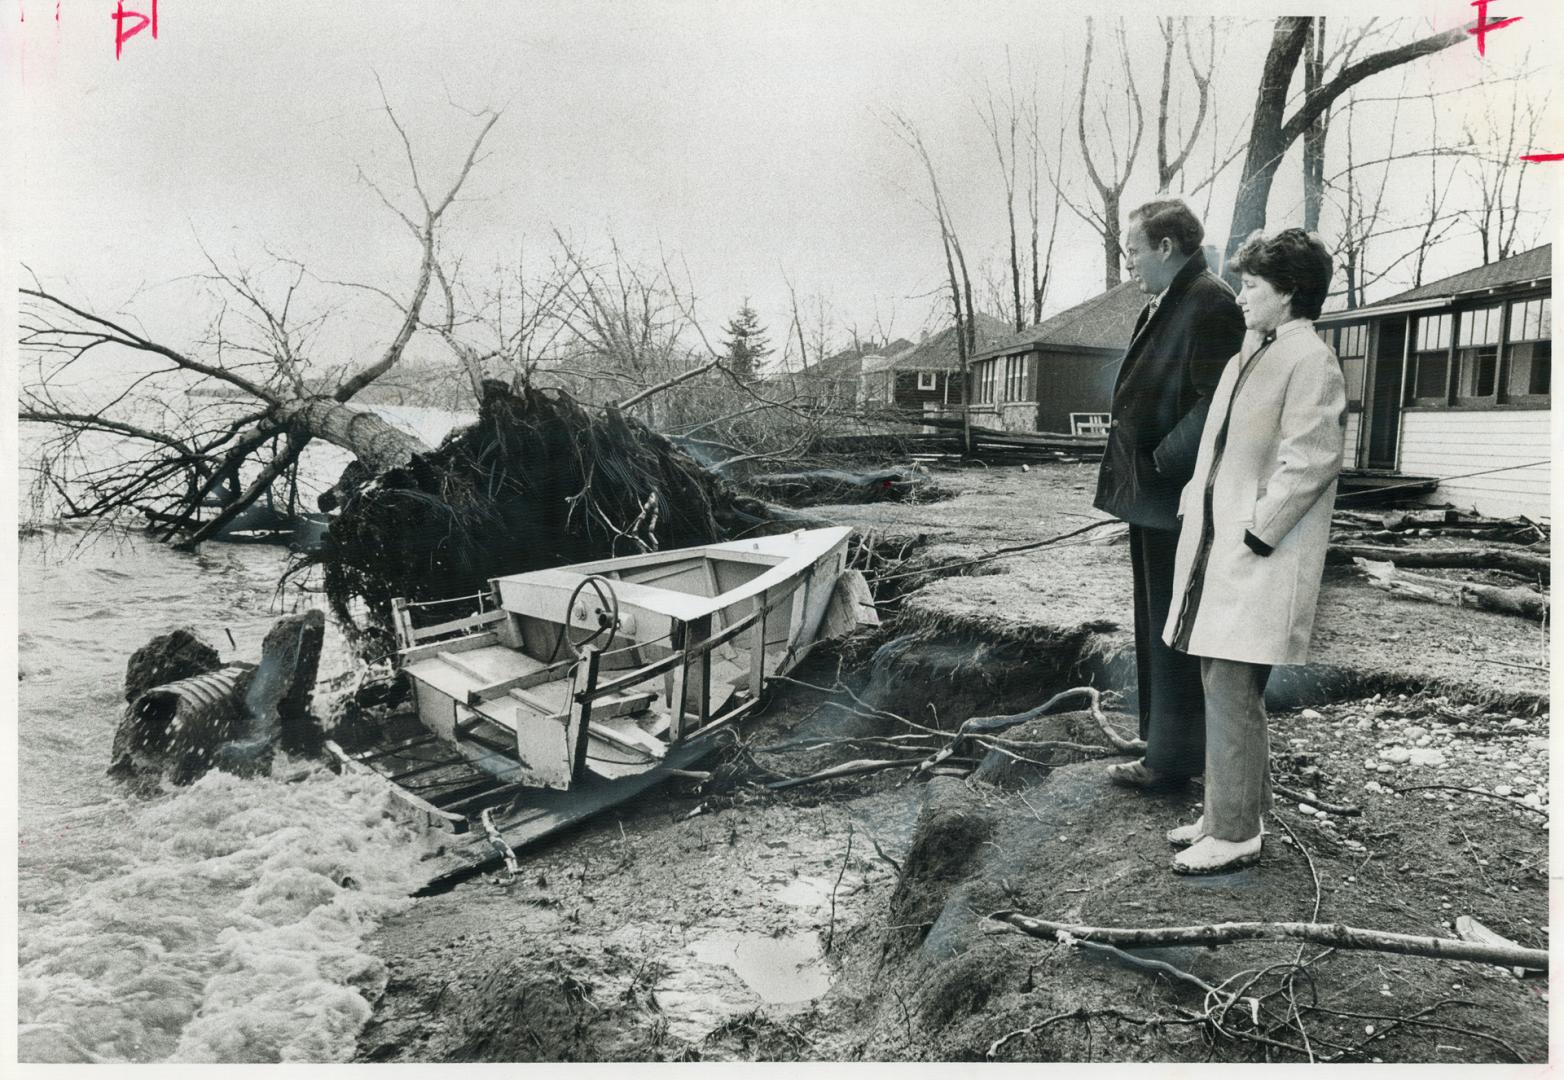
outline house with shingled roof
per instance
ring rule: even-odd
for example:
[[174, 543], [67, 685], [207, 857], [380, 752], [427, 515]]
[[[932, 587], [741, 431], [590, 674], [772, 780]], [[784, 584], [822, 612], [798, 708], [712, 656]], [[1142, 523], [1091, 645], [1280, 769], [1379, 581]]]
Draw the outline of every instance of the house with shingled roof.
[[1551, 245], [1544, 245], [1499, 261], [1470, 269], [1355, 309], [1326, 313], [1316, 320], [1316, 329], [1341, 359], [1349, 395], [1345, 466], [1394, 482], [1397, 477], [1418, 476], [1438, 479], [1437, 500], [1495, 515], [1550, 516]]
[[1097, 434], [1105, 431], [1116, 374], [1146, 298], [1133, 282], [1125, 282], [1072, 307], [977, 354], [972, 365], [973, 423], [1007, 430], [1083, 434]]
[[[932, 414], [944, 412], [948, 407], [963, 405], [965, 398], [955, 327], [948, 327], [914, 345], [891, 354], [863, 357], [860, 376], [860, 402], [866, 406], [878, 406]], [[975, 353], [980, 353], [992, 347], [1012, 332], [1008, 323], [979, 312], [974, 318]]]

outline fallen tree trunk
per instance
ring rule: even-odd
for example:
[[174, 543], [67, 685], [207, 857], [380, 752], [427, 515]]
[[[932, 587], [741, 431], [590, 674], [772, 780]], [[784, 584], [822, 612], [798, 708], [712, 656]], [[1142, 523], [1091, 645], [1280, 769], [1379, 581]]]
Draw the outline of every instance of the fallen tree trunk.
[[1331, 543], [1327, 561], [1339, 564], [1350, 564], [1355, 558], [1393, 562], [1402, 567], [1492, 569], [1508, 571], [1546, 582], [1550, 580], [1550, 559], [1544, 556], [1502, 548], [1476, 547], [1442, 548], [1407, 548], [1348, 543]]
[[1550, 962], [1546, 950], [1356, 928], [1336, 923], [1238, 922], [1175, 927], [1126, 928], [1086, 926], [1042, 920], [1012, 911], [997, 911], [988, 918], [1010, 925], [1033, 937], [1058, 941], [1061, 935], [1123, 947], [1214, 946], [1249, 940], [1298, 940], [1335, 948], [1400, 954], [1548, 971]]
[[1394, 563], [1357, 558], [1353, 562], [1368, 578], [1372, 585], [1394, 595], [1430, 602], [1473, 608], [1540, 621], [1546, 620], [1549, 610], [1549, 602], [1546, 595], [1527, 588], [1502, 588], [1465, 582], [1454, 582], [1399, 570]]
[[369, 409], [329, 397], [309, 397], [285, 401], [276, 408], [271, 418], [279, 427], [302, 430], [310, 436], [348, 450], [365, 469], [375, 474], [407, 464], [414, 455], [428, 453], [431, 448], [413, 436], [402, 431]]
[[794, 507], [834, 504], [854, 504], [881, 501], [900, 501], [913, 494], [919, 481], [903, 470], [891, 469], [857, 472], [838, 469], [820, 469], [810, 471], [762, 474], [749, 477], [738, 483], [760, 497]]

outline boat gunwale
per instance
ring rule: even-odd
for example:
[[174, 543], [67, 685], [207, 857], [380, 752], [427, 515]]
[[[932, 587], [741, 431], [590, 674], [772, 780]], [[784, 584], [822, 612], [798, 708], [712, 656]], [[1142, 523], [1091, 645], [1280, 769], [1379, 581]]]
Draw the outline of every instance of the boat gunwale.
[[[612, 580], [617, 593], [621, 586], [629, 587], [620, 600], [686, 622], [716, 614], [765, 592], [792, 577], [800, 577], [846, 542], [853, 530], [847, 526], [834, 526], [825, 529], [803, 530], [785, 536], [790, 537], [809, 534], [837, 534], [828, 540], [823, 535], [816, 546], [791, 554], [781, 556], [781, 560], [764, 572], [734, 588], [711, 597], [627, 581]], [[735, 541], [572, 565], [497, 577], [490, 582], [497, 589], [504, 583], [571, 589], [582, 580], [608, 571], [630, 569], [656, 564], [674, 556], [689, 558], [691, 552], [731, 551], [742, 554], [752, 553], [753, 545], [777, 538], [769, 537], [751, 541]], [[751, 552], [744, 552], [739, 545], [752, 545]], [[673, 602], [658, 606], [664, 598]]]

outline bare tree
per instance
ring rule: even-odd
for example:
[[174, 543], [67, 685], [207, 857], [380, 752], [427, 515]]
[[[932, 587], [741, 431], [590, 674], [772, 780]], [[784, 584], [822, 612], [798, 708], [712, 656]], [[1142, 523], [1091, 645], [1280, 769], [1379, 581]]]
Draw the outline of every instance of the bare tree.
[[[46, 445], [38, 476], [62, 500], [64, 517], [104, 520], [134, 510], [162, 524], [161, 536], [188, 548], [215, 534], [271, 489], [315, 438], [348, 449], [371, 474], [404, 463], [424, 445], [353, 402], [356, 396], [396, 366], [422, 323], [424, 305], [436, 275], [438, 239], [446, 215], [469, 176], [498, 114], [484, 111], [469, 150], [444, 194], [432, 194], [423, 179], [409, 136], [388, 101], [383, 109], [403, 148], [418, 206], [411, 213], [401, 208], [370, 180], [365, 181], [414, 238], [419, 255], [413, 283], [405, 299], [381, 289], [398, 314], [388, 342], [378, 358], [319, 390], [309, 377], [307, 347], [325, 315], [302, 317], [298, 311], [299, 290], [306, 276], [299, 264], [280, 261], [285, 277], [280, 296], [269, 293], [250, 272], [222, 270], [214, 261], [206, 282], [218, 309], [197, 351], [173, 347], [132, 326], [133, 319], [101, 314], [38, 283], [21, 290], [20, 344], [32, 367], [21, 395], [20, 419], [57, 428]], [[146, 368], [108, 399], [83, 403], [68, 381], [95, 354], [111, 346], [126, 351]], [[131, 446], [110, 466], [94, 466], [80, 453], [83, 438], [117, 436]], [[242, 469], [254, 462], [254, 476], [211, 519], [194, 526], [202, 509], [216, 493], [237, 489]], [[180, 410], [169, 407], [189, 389], [222, 391], [233, 400]]]
[[897, 137], [915, 153], [924, 167], [930, 187], [931, 201], [918, 200], [934, 217], [939, 230], [945, 261], [963, 390], [963, 425], [964, 443], [969, 451], [971, 446], [970, 415], [970, 358], [975, 345], [975, 327], [972, 284], [964, 254], [949, 213], [932, 159], [917, 127], [906, 117], [892, 110], [885, 121]]
[[1022, 271], [1015, 211], [1018, 157], [1017, 148], [1018, 134], [1022, 121], [1015, 91], [1014, 77], [1008, 45], [1006, 51], [1006, 108], [1003, 121], [994, 100], [992, 86], [987, 88], [986, 111], [980, 107], [978, 111], [992, 142], [1004, 188], [1008, 231], [1011, 301], [1005, 306], [1016, 331], [1025, 328], [1025, 309], [1022, 302]]
[[[1111, 117], [1107, 94], [1099, 94], [1094, 99], [1089, 95], [1094, 44], [1094, 19], [1087, 17], [1086, 36], [1077, 104], [1077, 135], [1083, 163], [1097, 197], [1095, 204], [1083, 210], [1065, 195], [1064, 200], [1102, 239], [1105, 288], [1111, 288], [1121, 282], [1121, 199], [1138, 156], [1144, 129], [1144, 111], [1133, 74], [1122, 19], [1115, 30], [1123, 79], [1116, 87], [1122, 96], [1123, 128]], [[1089, 137], [1087, 116], [1089, 104], [1095, 104], [1100, 122], [1099, 138]], [[1108, 159], [1099, 165], [1091, 147], [1099, 141]], [[1061, 190], [1059, 176], [1054, 176], [1055, 190]], [[1123, 145], [1115, 131], [1123, 133]]]
[[1528, 246], [1535, 235], [1519, 231], [1525, 212], [1523, 190], [1533, 163], [1520, 159], [1536, 146], [1551, 93], [1536, 99], [1529, 85], [1511, 77], [1512, 93], [1508, 105], [1495, 99], [1495, 83], [1504, 77], [1486, 78], [1481, 85], [1486, 105], [1479, 123], [1464, 122], [1463, 135], [1474, 151], [1467, 157], [1465, 171], [1477, 187], [1477, 199], [1467, 205], [1463, 213], [1479, 239], [1483, 265], [1506, 258], [1516, 252], [1518, 240]]
[[[1156, 19], [1164, 44], [1157, 129], [1157, 144], [1158, 194], [1170, 191], [1174, 180], [1183, 169], [1198, 139], [1207, 116], [1210, 100], [1210, 84], [1216, 63], [1216, 19], [1208, 19], [1208, 51], [1203, 68], [1195, 59], [1187, 18], [1176, 24], [1172, 17]], [[1173, 55], [1178, 39], [1183, 41], [1184, 54], [1197, 94], [1196, 114], [1187, 132], [1175, 132], [1176, 153], [1169, 144], [1170, 101], [1173, 83]]]
[[1321, 71], [1319, 85], [1307, 90], [1291, 114], [1287, 115], [1289, 87], [1315, 28], [1309, 17], [1285, 16], [1275, 20], [1271, 45], [1264, 63], [1250, 129], [1248, 145], [1229, 232], [1227, 253], [1230, 257], [1249, 234], [1265, 225], [1271, 188], [1278, 167], [1290, 146], [1315, 124], [1325, 110], [1344, 93], [1371, 76], [1469, 40], [1468, 30], [1474, 23], [1452, 28], [1345, 63], [1328, 79]]
[[[1030, 224], [1029, 246], [1031, 278], [1030, 282], [1031, 320], [1034, 325], [1041, 323], [1044, 304], [1050, 282], [1062, 194], [1058, 185], [1053, 183], [1053, 202], [1049, 218], [1049, 232], [1046, 253], [1040, 255], [1039, 244], [1042, 189], [1045, 173], [1051, 174], [1052, 167], [1044, 155], [1037, 87], [1034, 79], [1031, 106], [1027, 114], [1027, 141], [1029, 161], [1027, 196]], [[1058, 128], [1056, 147], [1052, 162], [1062, 161], [1065, 126], [1061, 123]]]

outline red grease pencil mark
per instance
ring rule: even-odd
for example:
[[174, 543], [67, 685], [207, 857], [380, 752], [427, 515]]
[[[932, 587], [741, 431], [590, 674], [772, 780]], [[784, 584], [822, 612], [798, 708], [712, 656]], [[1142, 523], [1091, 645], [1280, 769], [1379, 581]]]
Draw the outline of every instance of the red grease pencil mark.
[[1493, 0], [1472, 0], [1471, 6], [1478, 7], [1477, 26], [1467, 31], [1476, 36], [1479, 55], [1485, 55], [1485, 38], [1488, 33], [1520, 21], [1521, 17], [1515, 17], [1500, 19], [1490, 22], [1487, 13], [1487, 6]]
[[[151, 0], [151, 16], [138, 12], [125, 10], [123, 0], [118, 0], [116, 11], [110, 15], [115, 24], [115, 42], [116, 60], [120, 59], [123, 43], [150, 26], [152, 39], [158, 38], [158, 0]], [[126, 28], [126, 20], [137, 20], [130, 28]]]
[[1545, 153], [1543, 154], [1536, 154], [1522, 155], [1520, 159], [1527, 162], [1540, 163], [1545, 162], [1564, 161], [1564, 153]]

